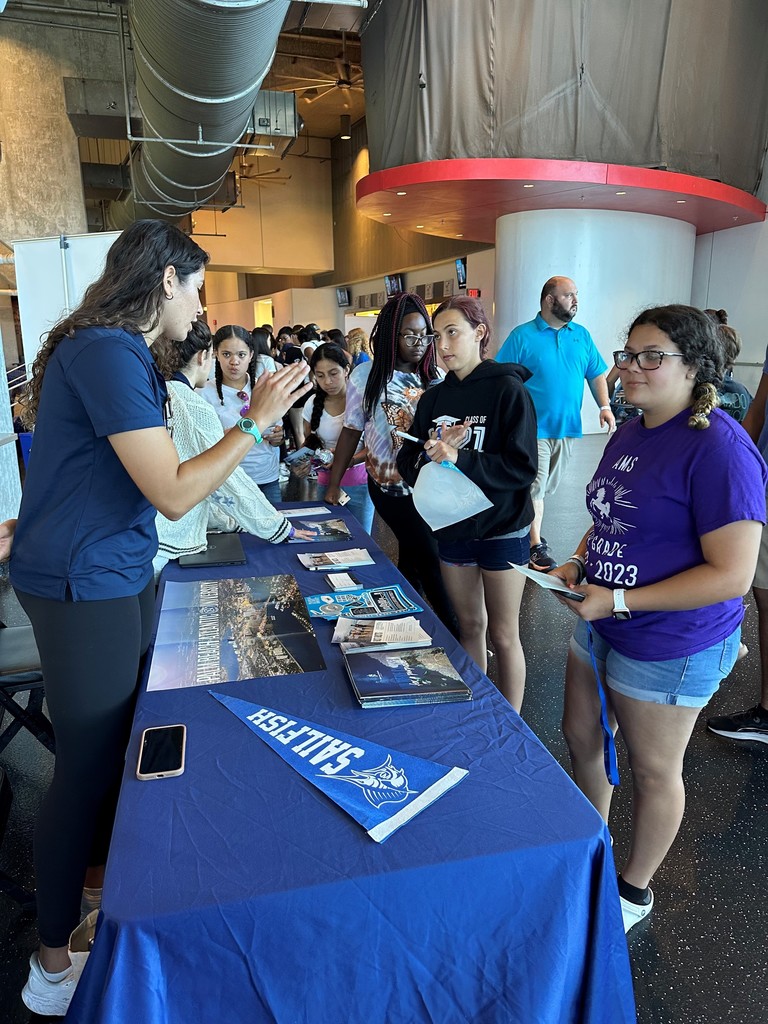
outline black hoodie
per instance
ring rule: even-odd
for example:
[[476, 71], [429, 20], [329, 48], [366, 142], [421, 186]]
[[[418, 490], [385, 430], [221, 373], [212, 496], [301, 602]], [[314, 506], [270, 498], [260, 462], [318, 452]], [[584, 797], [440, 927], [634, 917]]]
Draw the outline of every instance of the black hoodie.
[[[453, 417], [460, 422], [470, 419], [471, 432], [458, 452], [456, 466], [479, 487], [493, 504], [493, 508], [435, 532], [438, 537], [449, 541], [490, 538], [526, 528], [535, 518], [529, 491], [537, 473], [537, 425], [534, 407], [524, 383], [532, 374], [519, 364], [483, 360], [465, 379], [461, 380], [450, 371], [444, 381], [430, 388], [420, 397], [409, 433], [423, 439], [435, 435], [435, 420], [439, 417]], [[398, 469], [405, 481], [413, 487], [424, 459], [422, 445], [405, 440], [397, 458]]]

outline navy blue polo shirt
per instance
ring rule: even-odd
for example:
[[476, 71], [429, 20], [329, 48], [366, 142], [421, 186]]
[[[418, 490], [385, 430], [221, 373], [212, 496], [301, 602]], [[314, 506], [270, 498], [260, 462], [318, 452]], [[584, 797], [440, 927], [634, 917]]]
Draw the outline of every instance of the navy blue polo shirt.
[[49, 360], [45, 372], [33, 444], [10, 562], [11, 583], [19, 590], [37, 596], [61, 600], [102, 600], [137, 595], [153, 576], [152, 560], [157, 550], [154, 508], [134, 484], [108, 441], [108, 435], [164, 425], [165, 384], [142, 336], [117, 328], [94, 327], [78, 331], [74, 338], [62, 338]]

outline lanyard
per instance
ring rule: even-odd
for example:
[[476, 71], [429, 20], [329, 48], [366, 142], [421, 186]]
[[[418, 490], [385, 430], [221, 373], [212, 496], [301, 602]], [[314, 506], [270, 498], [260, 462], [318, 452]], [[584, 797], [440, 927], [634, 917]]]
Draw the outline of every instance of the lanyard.
[[600, 722], [603, 735], [603, 749], [605, 770], [608, 781], [615, 786], [620, 784], [614, 736], [609, 724], [607, 706], [605, 693], [594, 652], [593, 641], [593, 633], [591, 624], [587, 622], [588, 647], [590, 659], [597, 684], [598, 695], [600, 700]]

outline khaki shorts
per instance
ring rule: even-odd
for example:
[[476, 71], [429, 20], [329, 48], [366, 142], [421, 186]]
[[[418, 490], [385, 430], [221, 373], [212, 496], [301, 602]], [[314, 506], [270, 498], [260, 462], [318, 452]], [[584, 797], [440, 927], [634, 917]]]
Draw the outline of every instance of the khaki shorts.
[[757, 565], [753, 581], [753, 586], [759, 589], [768, 589], [768, 525], [764, 525], [762, 531], [760, 547]]
[[541, 438], [537, 439], [538, 456], [538, 468], [537, 475], [531, 488], [531, 500], [541, 500], [555, 493], [572, 452], [573, 438], [552, 439]]

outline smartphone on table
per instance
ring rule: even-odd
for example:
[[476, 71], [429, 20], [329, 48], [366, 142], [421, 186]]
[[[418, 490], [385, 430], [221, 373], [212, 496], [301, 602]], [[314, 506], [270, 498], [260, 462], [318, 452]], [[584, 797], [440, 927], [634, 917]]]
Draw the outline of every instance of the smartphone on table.
[[186, 726], [181, 724], [146, 728], [143, 732], [139, 748], [139, 756], [136, 774], [137, 779], [144, 781], [152, 779], [167, 778], [181, 775], [184, 770], [186, 742]]

